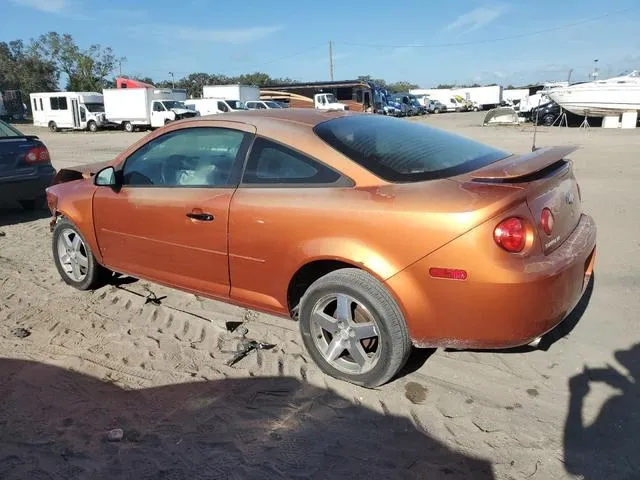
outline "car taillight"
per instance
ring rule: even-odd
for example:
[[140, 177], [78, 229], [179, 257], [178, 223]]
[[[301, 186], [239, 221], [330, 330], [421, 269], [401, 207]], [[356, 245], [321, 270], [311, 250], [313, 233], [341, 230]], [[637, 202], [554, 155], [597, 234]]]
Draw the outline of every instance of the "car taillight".
[[507, 251], [515, 253], [520, 252], [524, 249], [526, 242], [526, 230], [524, 222], [519, 218], [515, 217], [511, 217], [499, 223], [494, 230], [494, 239], [497, 244], [498, 245]]
[[25, 163], [29, 164], [50, 163], [50, 156], [48, 150], [45, 146], [39, 146], [31, 149], [27, 152], [24, 158]]
[[544, 231], [547, 235], [551, 235], [554, 225], [554, 216], [549, 208], [544, 208], [541, 213], [541, 224]]

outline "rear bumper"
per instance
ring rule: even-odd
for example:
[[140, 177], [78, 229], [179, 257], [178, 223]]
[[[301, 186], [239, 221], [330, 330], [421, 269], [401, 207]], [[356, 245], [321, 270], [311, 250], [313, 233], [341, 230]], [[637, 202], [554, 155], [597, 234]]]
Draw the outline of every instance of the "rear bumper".
[[[571, 236], [557, 249], [550, 254], [525, 257], [499, 265], [488, 255], [484, 255], [477, 247], [479, 240], [470, 232], [387, 280], [388, 286], [401, 304], [414, 345], [425, 347], [486, 348], [507, 348], [527, 344], [557, 326], [578, 303], [590, 280], [595, 262], [596, 227], [591, 217], [583, 215]], [[430, 278], [428, 272], [431, 267], [465, 268], [468, 272], [467, 280], [461, 281]]]
[[53, 178], [56, 172], [53, 167], [40, 169], [35, 175], [27, 177], [5, 178], [0, 177], [0, 202], [10, 202], [24, 200], [30, 200], [45, 196], [45, 189], [50, 186]]

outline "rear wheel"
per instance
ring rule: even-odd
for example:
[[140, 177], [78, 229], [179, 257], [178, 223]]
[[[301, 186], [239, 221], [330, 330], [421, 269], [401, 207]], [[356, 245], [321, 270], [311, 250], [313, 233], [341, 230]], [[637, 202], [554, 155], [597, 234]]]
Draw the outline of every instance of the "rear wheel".
[[555, 121], [556, 117], [552, 114], [548, 114], [544, 116], [541, 123], [546, 126], [552, 126]]
[[52, 247], [54, 260], [59, 273], [64, 282], [80, 290], [87, 290], [96, 288], [102, 285], [110, 272], [97, 262], [86, 241], [75, 225], [66, 218], [58, 221], [54, 229], [52, 239]]
[[127, 121], [127, 122], [124, 123], [124, 130], [127, 132], [131, 133], [134, 131], [134, 127], [132, 123]]
[[48, 125], [49, 130], [52, 132], [57, 132], [58, 130], [56, 123], [54, 121], [50, 121]]
[[403, 316], [396, 302], [380, 282], [366, 272], [356, 269], [341, 269], [330, 273], [313, 283], [305, 293], [301, 301], [300, 314], [300, 327], [304, 343], [310, 355], [321, 370], [333, 377], [370, 388], [376, 387], [389, 381], [404, 365], [411, 350], [411, 344]]

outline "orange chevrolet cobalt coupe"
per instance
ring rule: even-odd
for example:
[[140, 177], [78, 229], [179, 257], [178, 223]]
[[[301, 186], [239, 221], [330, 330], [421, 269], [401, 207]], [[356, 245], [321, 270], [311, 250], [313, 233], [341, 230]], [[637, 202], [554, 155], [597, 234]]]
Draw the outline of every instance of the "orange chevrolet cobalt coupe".
[[404, 364], [412, 347], [505, 348], [530, 343], [560, 323], [578, 302], [592, 273], [595, 258], [596, 228], [592, 218], [582, 213], [580, 191], [567, 156], [572, 148], [544, 148], [525, 155], [513, 155], [419, 123], [368, 114], [290, 109], [235, 113], [178, 121], [155, 131], [106, 164], [61, 170], [46, 194], [52, 214], [54, 261], [65, 282], [79, 289], [93, 289], [112, 272], [120, 272], [209, 297], [299, 320], [303, 340], [311, 358], [329, 375], [369, 388], [389, 381]]

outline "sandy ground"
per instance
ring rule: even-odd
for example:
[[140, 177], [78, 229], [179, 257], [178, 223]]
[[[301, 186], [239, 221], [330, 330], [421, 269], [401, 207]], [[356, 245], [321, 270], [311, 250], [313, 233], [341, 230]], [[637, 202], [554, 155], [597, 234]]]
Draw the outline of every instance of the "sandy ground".
[[[638, 329], [640, 306], [640, 165], [638, 158], [640, 131], [540, 128], [538, 145], [573, 144], [582, 146], [573, 156], [586, 210], [594, 216], [600, 230], [595, 280], [575, 313], [537, 350], [525, 348], [506, 352], [445, 351], [415, 353], [400, 377], [379, 390], [366, 390], [323, 376], [306, 356], [295, 323], [234, 307], [130, 278], [93, 292], [78, 292], [62, 283], [52, 263], [46, 213], [26, 214], [10, 206], [0, 210], [0, 300], [0, 479], [130, 478], [134, 479], [285, 478], [555, 479], [570, 478], [609, 479], [640, 478], [637, 443], [640, 438], [640, 347]], [[109, 159], [144, 134], [117, 132], [55, 134], [25, 126], [24, 132], [37, 132], [49, 147], [56, 167]], [[479, 127], [482, 113], [433, 115], [425, 121], [515, 152], [531, 150], [532, 127]], [[225, 328], [227, 321], [245, 322], [247, 337], [278, 345], [273, 350], [254, 352], [231, 368], [225, 364], [243, 338]], [[123, 439], [109, 442], [107, 433], [122, 428]], [[145, 301], [150, 291], [162, 298], [160, 305]]]

